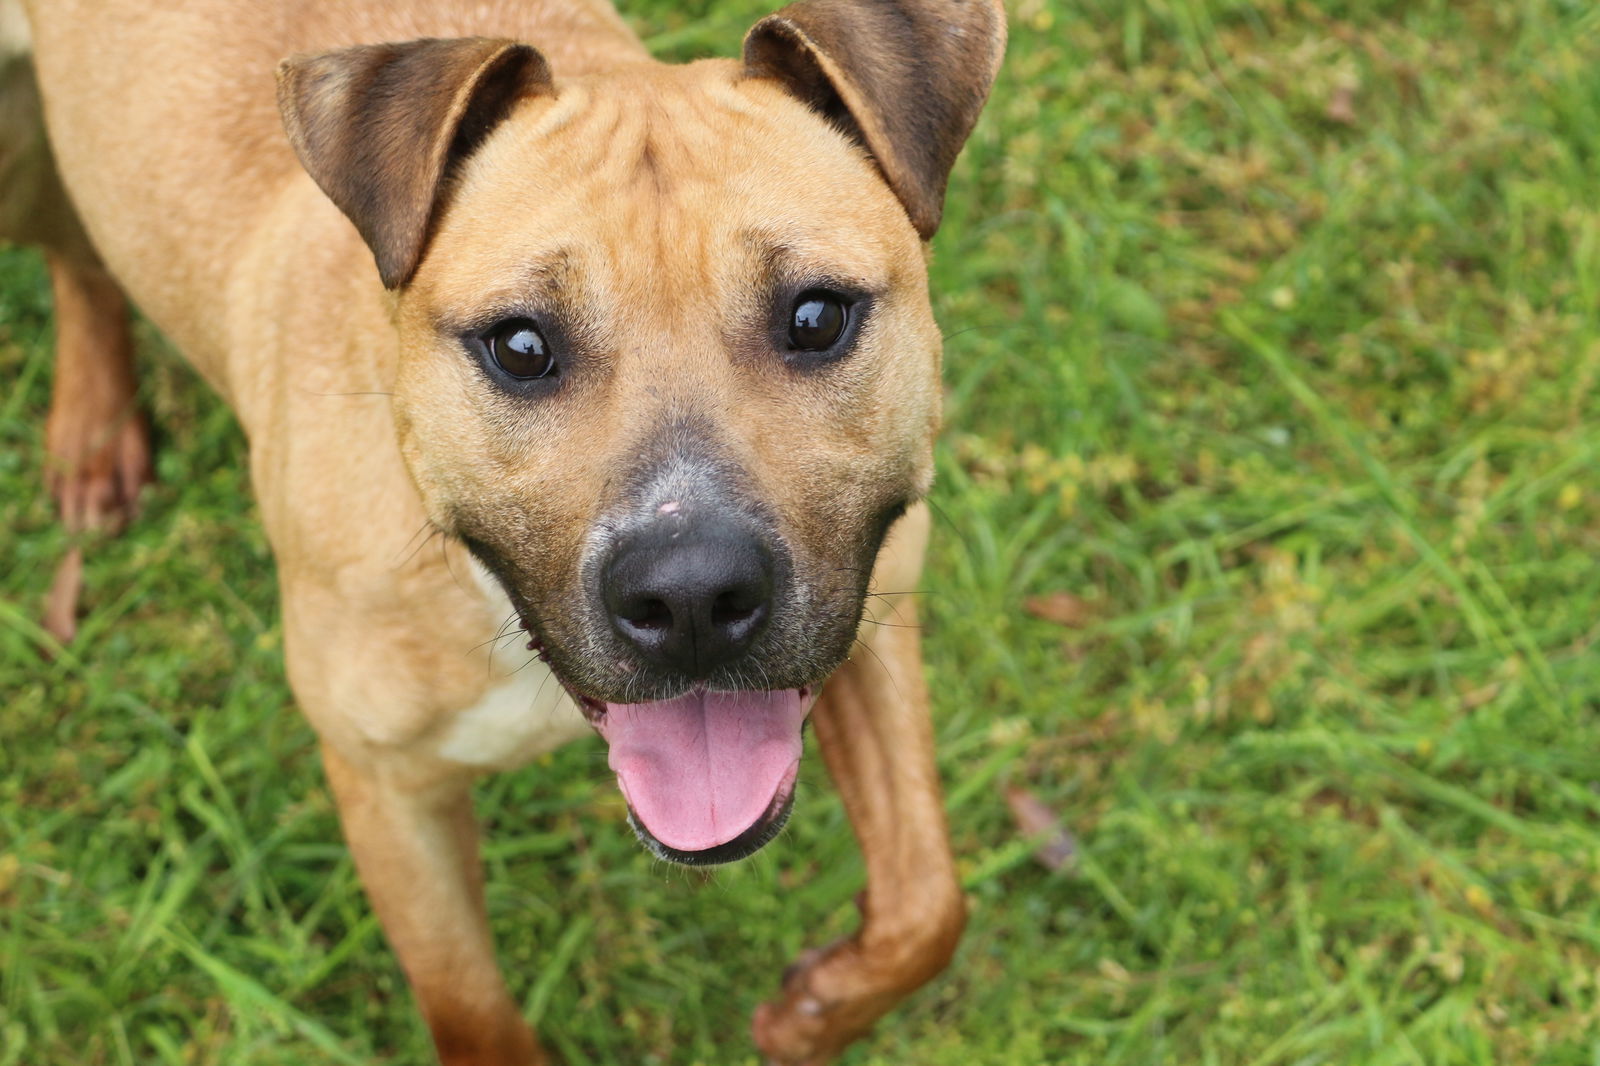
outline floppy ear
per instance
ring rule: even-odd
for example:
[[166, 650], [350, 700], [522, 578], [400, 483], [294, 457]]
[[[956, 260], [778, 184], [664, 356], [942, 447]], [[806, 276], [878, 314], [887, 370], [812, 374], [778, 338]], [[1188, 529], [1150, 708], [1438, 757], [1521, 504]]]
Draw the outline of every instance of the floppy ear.
[[997, 0], [799, 0], [757, 23], [744, 40], [745, 75], [777, 80], [792, 94], [854, 136], [872, 155], [921, 236], [928, 240], [939, 227], [949, 170], [978, 117], [998, 69], [1005, 43], [1005, 16]]
[[278, 65], [278, 102], [289, 140], [309, 175], [354, 224], [374, 255], [383, 284], [392, 290], [408, 282], [420, 262], [450, 169], [471, 154], [522, 97], [553, 92], [546, 60], [532, 47], [498, 39], [468, 38], [450, 40], [426, 39], [397, 44], [357, 46], [321, 54], [292, 56]]

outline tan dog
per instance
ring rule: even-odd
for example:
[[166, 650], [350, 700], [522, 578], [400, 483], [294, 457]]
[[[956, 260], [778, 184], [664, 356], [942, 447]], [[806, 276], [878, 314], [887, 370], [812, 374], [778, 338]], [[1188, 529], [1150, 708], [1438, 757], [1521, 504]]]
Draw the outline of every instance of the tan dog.
[[[530, 1064], [542, 1057], [497, 972], [486, 924], [468, 788], [475, 774], [519, 764], [594, 727], [604, 736], [638, 834], [660, 856], [688, 863], [729, 861], [761, 847], [787, 817], [807, 715], [864, 849], [868, 875], [860, 933], [802, 961], [756, 1018], [756, 1041], [778, 1063], [823, 1062], [946, 964], [963, 927], [963, 905], [947, 844], [914, 627], [869, 626], [870, 654], [848, 658], [863, 612], [912, 620], [913, 606], [866, 592], [916, 587], [939, 402], [939, 336], [927, 302], [924, 241], [937, 229], [947, 173], [986, 96], [1002, 52], [1004, 21], [994, 0], [800, 0], [750, 31], [742, 60], [659, 66], [602, 0], [313, 2], [38, 0], [30, 8], [37, 72], [59, 170], [103, 263], [236, 410], [250, 438], [251, 470], [280, 572], [290, 682], [316, 731], [355, 861], [447, 1064]], [[513, 609], [543, 664], [484, 650]], [[125, 421], [131, 386], [83, 420]], [[444, 554], [408, 550], [430, 526], [447, 535]], [[61, 301], [64, 370], [78, 311]], [[63, 376], [56, 411], [85, 402]]]

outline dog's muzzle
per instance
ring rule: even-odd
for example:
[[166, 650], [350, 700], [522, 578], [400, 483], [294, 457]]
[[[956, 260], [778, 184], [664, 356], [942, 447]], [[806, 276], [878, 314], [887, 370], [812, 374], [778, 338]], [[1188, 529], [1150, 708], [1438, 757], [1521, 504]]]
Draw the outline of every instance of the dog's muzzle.
[[753, 524], [727, 511], [668, 502], [616, 541], [600, 567], [600, 597], [610, 626], [645, 669], [687, 679], [693, 687], [677, 697], [637, 703], [607, 702], [594, 724], [610, 747], [609, 760], [641, 838], [661, 857], [693, 865], [729, 861], [754, 851], [779, 830], [790, 808], [801, 752], [801, 730], [811, 702], [809, 689], [714, 691], [705, 685], [710, 676], [739, 673], [739, 664], [770, 625], [779, 581], [774, 556]]

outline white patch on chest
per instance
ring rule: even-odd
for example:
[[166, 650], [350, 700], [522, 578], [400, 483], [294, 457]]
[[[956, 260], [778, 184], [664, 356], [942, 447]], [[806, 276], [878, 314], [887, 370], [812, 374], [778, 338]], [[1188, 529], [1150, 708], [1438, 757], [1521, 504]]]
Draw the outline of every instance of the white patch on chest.
[[437, 749], [438, 756], [453, 762], [491, 769], [512, 769], [593, 731], [544, 663], [534, 660], [497, 686], [488, 690], [477, 704], [458, 713], [445, 728]]
[[[479, 702], [457, 713], [443, 729], [435, 752], [442, 758], [465, 765], [490, 769], [509, 769], [520, 766], [561, 745], [593, 732], [559, 681], [536, 655], [524, 649], [522, 639], [509, 639], [514, 651], [494, 650], [490, 666], [504, 678], [485, 692]], [[511, 605], [493, 578], [474, 560], [471, 568], [489, 600], [497, 622], [511, 615]]]

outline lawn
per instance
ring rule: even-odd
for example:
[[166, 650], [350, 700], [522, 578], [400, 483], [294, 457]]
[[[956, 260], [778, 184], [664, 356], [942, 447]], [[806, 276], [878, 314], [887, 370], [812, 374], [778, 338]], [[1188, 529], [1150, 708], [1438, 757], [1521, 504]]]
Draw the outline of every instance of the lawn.
[[[1600, 160], [1600, 7], [1587, 0], [1015, 0], [1008, 63], [956, 174], [932, 266], [949, 385], [924, 620], [950, 819], [974, 920], [956, 963], [847, 1056], [851, 1065], [1600, 1064]], [[52, 657], [34, 618], [64, 543], [42, 490], [42, 428], [50, 377], [48, 289], [35, 253], [0, 256], [0, 935], [0, 1066], [423, 1063], [429, 1045], [345, 854], [308, 731], [285, 688], [272, 564], [249, 502], [242, 438], [229, 415], [151, 330], [141, 334], [145, 396], [159, 429], [159, 481], [130, 534], [90, 551], [88, 611], [77, 643]], [[746, 1019], [797, 950], [849, 929], [862, 869], [846, 821], [813, 757], [790, 831], [749, 863], [707, 874], [662, 866], [636, 846], [594, 740], [482, 785], [491, 909], [512, 989], [567, 1063], [754, 1065]], [[762, 4], [642, 1], [623, 9], [663, 55], [730, 54]], [[1012, 807], [1051, 811], [1075, 846], [1068, 861], [1042, 862]]]

